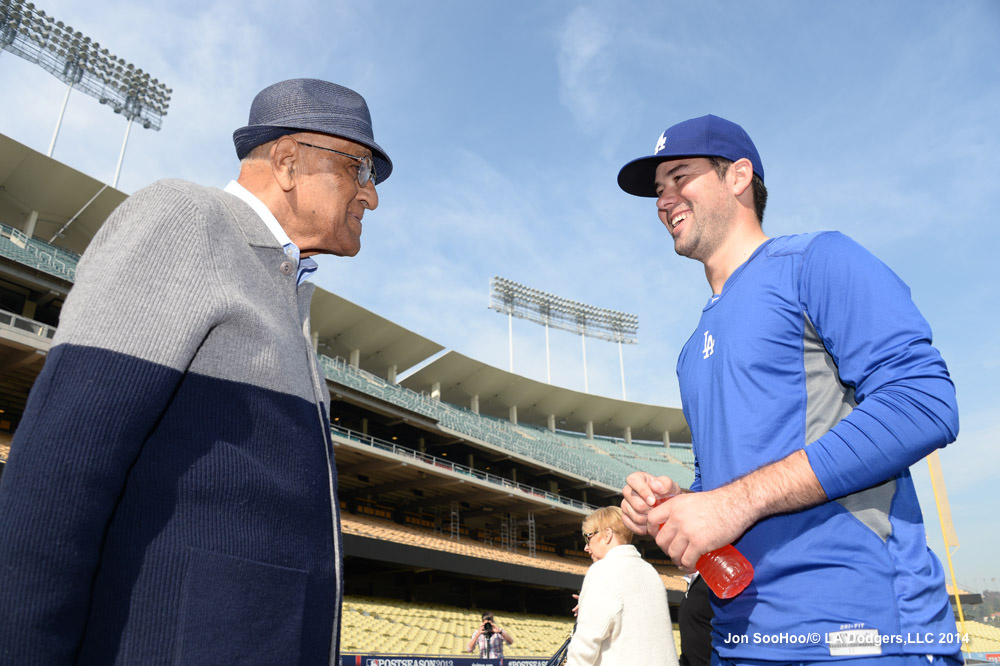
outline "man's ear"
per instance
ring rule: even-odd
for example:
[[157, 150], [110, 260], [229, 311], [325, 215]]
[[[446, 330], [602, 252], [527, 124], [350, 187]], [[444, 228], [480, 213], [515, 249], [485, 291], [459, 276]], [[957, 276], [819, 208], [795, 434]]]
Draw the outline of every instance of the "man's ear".
[[295, 179], [301, 154], [298, 144], [290, 136], [286, 135], [277, 139], [270, 149], [270, 165], [275, 182], [286, 192], [291, 191], [295, 186]]
[[730, 168], [734, 177], [733, 192], [736, 197], [740, 196], [745, 192], [752, 182], [753, 170], [752, 163], [747, 158], [741, 158], [732, 164]]

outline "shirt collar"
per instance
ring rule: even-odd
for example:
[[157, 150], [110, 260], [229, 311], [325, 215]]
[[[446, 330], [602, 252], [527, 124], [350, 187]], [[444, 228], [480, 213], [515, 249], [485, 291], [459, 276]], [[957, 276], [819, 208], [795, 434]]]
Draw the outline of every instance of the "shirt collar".
[[295, 262], [297, 269], [297, 284], [301, 284], [318, 269], [318, 264], [311, 257], [301, 258], [299, 248], [291, 240], [273, 214], [261, 200], [234, 179], [225, 186], [224, 191], [244, 201], [261, 219], [284, 250], [286, 255]]
[[292, 242], [280, 224], [265, 204], [252, 193], [236, 181], [234, 180], [228, 183], [224, 189], [224, 191], [237, 197], [249, 205], [258, 215], [262, 220], [278, 242], [283, 247]]
[[633, 544], [620, 544], [608, 550], [603, 559], [610, 557], [616, 558], [623, 557], [638, 557], [640, 556], [637, 550]]

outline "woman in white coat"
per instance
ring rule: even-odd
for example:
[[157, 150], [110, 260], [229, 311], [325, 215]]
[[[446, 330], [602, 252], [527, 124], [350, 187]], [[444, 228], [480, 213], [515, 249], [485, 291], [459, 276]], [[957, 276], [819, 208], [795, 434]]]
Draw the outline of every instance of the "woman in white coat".
[[585, 519], [582, 527], [587, 551], [594, 561], [585, 578], [579, 599], [577, 625], [568, 649], [566, 666], [598, 665], [603, 666], [678, 666], [665, 589], [662, 580], [652, 566], [643, 560], [635, 547], [631, 544], [632, 534], [623, 524], [619, 506], [599, 508]]

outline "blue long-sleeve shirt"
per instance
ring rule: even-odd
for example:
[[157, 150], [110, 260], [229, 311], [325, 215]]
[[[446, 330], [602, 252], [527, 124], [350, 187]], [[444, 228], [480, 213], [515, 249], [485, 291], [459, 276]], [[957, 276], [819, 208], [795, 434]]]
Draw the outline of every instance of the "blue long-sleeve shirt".
[[[907, 634], [954, 634], [955, 626], [945, 591], [941, 565], [927, 547], [921, 514], [907, 467], [956, 438], [958, 422], [954, 388], [941, 356], [931, 344], [931, 330], [913, 303], [907, 286], [885, 265], [852, 240], [839, 233], [825, 232], [777, 238], [764, 243], [727, 281], [721, 293], [706, 305], [697, 329], [682, 350], [677, 367], [684, 411], [692, 431], [697, 467], [693, 490], [711, 490], [802, 448], [830, 501], [803, 511], [769, 517], [753, 526], [736, 544], [755, 566], [755, 582], [733, 600], [716, 603], [713, 643], [722, 657], [777, 660], [821, 660], [868, 654], [957, 654], [959, 645], [953, 642], [908, 643]], [[869, 641], [873, 631], [892, 638], [858, 647], [850, 641]]]

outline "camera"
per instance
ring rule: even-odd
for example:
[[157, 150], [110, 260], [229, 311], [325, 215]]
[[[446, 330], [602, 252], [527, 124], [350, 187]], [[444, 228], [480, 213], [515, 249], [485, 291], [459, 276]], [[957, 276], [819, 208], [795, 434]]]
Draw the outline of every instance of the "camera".
[[493, 627], [491, 623], [487, 621], [487, 622], [484, 623], [483, 628], [484, 632], [488, 633], [492, 633], [493, 631]]

